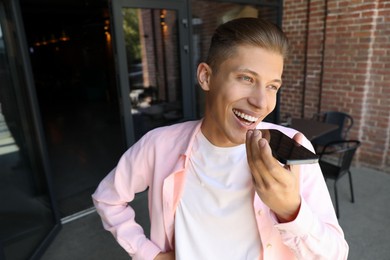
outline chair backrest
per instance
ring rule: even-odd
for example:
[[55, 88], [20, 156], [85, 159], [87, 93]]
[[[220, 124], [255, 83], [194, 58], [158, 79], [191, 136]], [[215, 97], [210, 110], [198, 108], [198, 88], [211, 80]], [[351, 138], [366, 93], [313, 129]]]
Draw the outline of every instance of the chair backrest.
[[345, 140], [349, 131], [353, 125], [353, 118], [349, 115], [347, 113], [335, 111], [328, 111], [316, 116], [317, 120], [329, 123], [338, 125], [339, 127], [337, 130], [320, 137], [314, 140], [313, 141], [314, 144], [324, 145], [330, 142], [334, 141]]
[[325, 145], [321, 153], [320, 154], [320, 160], [326, 155], [330, 156], [334, 159], [336, 159], [334, 164], [340, 167], [340, 172], [348, 171], [350, 167], [354, 156], [358, 147], [360, 146], [361, 142], [357, 140], [343, 140], [341, 141], [337, 141], [331, 142]]
[[329, 111], [324, 113], [324, 122], [340, 125], [338, 130], [337, 133], [338, 138], [341, 138], [338, 140], [345, 140], [349, 131], [353, 125], [353, 118], [349, 115], [343, 112], [333, 111]]

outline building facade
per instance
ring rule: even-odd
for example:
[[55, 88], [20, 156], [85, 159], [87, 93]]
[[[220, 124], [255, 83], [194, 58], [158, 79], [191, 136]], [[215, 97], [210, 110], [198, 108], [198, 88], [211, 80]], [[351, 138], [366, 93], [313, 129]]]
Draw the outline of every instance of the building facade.
[[212, 32], [221, 23], [239, 17], [261, 17], [280, 25], [288, 35], [291, 43], [291, 53], [286, 62], [278, 105], [266, 120], [279, 123], [291, 116], [309, 118], [319, 112], [333, 110], [345, 112], [353, 116], [355, 123], [348, 138], [362, 140], [362, 146], [355, 159], [355, 164], [390, 173], [390, 77], [388, 72], [390, 67], [390, 1], [337, 0], [284, 0], [225, 0], [128, 0], [64, 1], [0, 0], [0, 193], [4, 199], [0, 207], [0, 258], [15, 259], [38, 258], [64, 223], [94, 210], [90, 196], [100, 181], [115, 165], [122, 153], [147, 131], [156, 127], [201, 117], [203, 113], [203, 95], [196, 83], [195, 72], [197, 64], [205, 59]]
[[358, 0], [354, 1], [338, 0], [284, 1], [283, 29], [287, 32], [292, 44], [292, 50], [290, 59], [287, 63], [284, 76], [286, 81], [281, 97], [281, 119], [288, 113], [298, 117], [311, 118], [315, 113], [332, 110], [346, 112], [354, 117], [354, 125], [348, 138], [361, 140], [362, 144], [355, 159], [357, 165], [364, 166], [390, 173], [390, 55], [390, 1], [373, 0], [369, 1]]

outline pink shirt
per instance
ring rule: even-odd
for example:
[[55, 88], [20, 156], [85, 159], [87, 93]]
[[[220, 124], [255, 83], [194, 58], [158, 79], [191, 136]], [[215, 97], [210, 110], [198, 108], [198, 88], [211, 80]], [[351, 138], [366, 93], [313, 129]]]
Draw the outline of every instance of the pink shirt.
[[[152, 130], [124, 153], [116, 168], [109, 173], [100, 184], [92, 197], [97, 210], [102, 219], [104, 227], [114, 235], [118, 242], [134, 259], [153, 259], [160, 251], [164, 252], [174, 250], [174, 218], [176, 208], [182, 194], [185, 174], [188, 164], [188, 160], [195, 135], [200, 129], [201, 121], [192, 121]], [[327, 187], [318, 164], [301, 165], [300, 172], [300, 185], [302, 201], [300, 210], [296, 219], [290, 223], [279, 224], [273, 212], [255, 195], [253, 206], [263, 249], [263, 259], [347, 259], [348, 247], [342, 230], [338, 223], [329, 194]], [[142, 227], [134, 221], [135, 211], [127, 205], [137, 193], [148, 189], [148, 205], [151, 225], [150, 232], [150, 241], [144, 234]], [[259, 124], [258, 128], [274, 128], [282, 131], [291, 137], [295, 134], [295, 130], [264, 122]], [[309, 141], [305, 138], [303, 145], [313, 150]]]

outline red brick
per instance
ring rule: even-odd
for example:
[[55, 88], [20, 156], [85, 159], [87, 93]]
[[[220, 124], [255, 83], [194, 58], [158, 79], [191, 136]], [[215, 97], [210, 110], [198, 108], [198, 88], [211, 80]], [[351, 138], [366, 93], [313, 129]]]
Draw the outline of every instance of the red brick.
[[[363, 165], [390, 172], [390, 150], [385, 144], [389, 138], [390, 82], [390, 48], [388, 35], [390, 34], [390, 1], [380, 1], [376, 3], [359, 0], [348, 0], [329, 1], [327, 23], [324, 68], [321, 67], [322, 56], [324, 7], [325, 0], [312, 1], [310, 5], [311, 10], [309, 16], [309, 31], [306, 31], [305, 1], [295, 5], [293, 0], [287, 0], [283, 2], [289, 7], [287, 18], [285, 10], [284, 23], [291, 25], [300, 25], [292, 27], [294, 31], [288, 36], [292, 39], [292, 48], [295, 54], [294, 61], [290, 61], [285, 70], [286, 81], [292, 89], [282, 92], [282, 100], [288, 100], [295, 103], [282, 104], [281, 109], [282, 114], [290, 111], [299, 116], [303, 107], [305, 116], [312, 116], [320, 105], [322, 110], [342, 110], [351, 114], [355, 119], [355, 128], [351, 131], [351, 135], [357, 138], [362, 137], [363, 145], [356, 157], [356, 164]], [[319, 92], [321, 69], [323, 69], [322, 88], [322, 96], [319, 98]], [[309, 41], [305, 51], [305, 37], [309, 33]], [[303, 100], [302, 91], [305, 88], [305, 96]], [[303, 75], [305, 65], [307, 75]], [[306, 78], [305, 86], [301, 83]], [[364, 121], [364, 126], [359, 127]]]

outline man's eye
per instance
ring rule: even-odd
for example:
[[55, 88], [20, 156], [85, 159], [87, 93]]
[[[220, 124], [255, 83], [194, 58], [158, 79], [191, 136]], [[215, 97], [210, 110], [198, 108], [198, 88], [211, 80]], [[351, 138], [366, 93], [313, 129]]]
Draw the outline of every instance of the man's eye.
[[276, 92], [279, 88], [279, 86], [275, 85], [269, 85], [268, 88], [274, 90], [276, 90]]
[[253, 83], [253, 79], [251, 77], [247, 76], [241, 76], [241, 79], [245, 81], [247, 81], [251, 83]]

